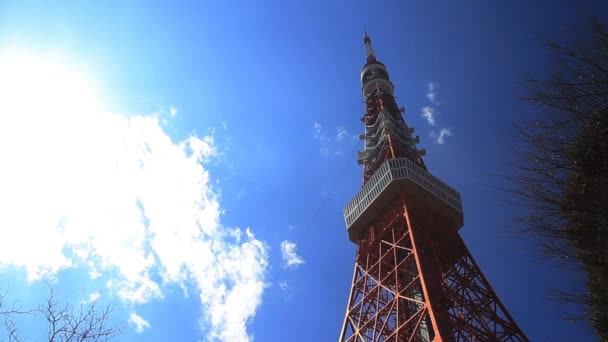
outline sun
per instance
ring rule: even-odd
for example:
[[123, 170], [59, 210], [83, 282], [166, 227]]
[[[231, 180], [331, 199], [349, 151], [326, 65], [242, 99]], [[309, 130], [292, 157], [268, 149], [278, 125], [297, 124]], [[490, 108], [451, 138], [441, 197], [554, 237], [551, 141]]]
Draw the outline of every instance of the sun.
[[[9, 194], [13, 201], [31, 201], [33, 197], [42, 198], [47, 195], [60, 196], [59, 191], [53, 186], [66, 176], [68, 166], [74, 164], [70, 161], [86, 153], [82, 143], [96, 128], [96, 119], [103, 111], [98, 91], [92, 78], [77, 63], [57, 54], [11, 49], [13, 50], [0, 50], [0, 153], [2, 164], [0, 175], [0, 186], [5, 194]], [[9, 207], [13, 206], [17, 203], [0, 203]]]
[[[95, 127], [90, 127], [94, 117], [103, 111], [98, 89], [93, 79], [79, 63], [59, 54], [15, 49], [0, 50], [0, 151], [7, 153], [16, 153], [20, 155], [19, 161], [27, 164], [45, 161], [41, 151], [53, 147], [60, 149], [65, 147], [76, 135], [83, 135]], [[33, 160], [35, 155], [39, 160]]]
[[55, 121], [60, 120], [67, 115], [73, 115], [78, 112], [94, 110], [99, 109], [100, 103], [94, 84], [85, 72], [79, 70], [78, 64], [56, 55], [15, 50], [0, 51], [0, 104], [2, 117], [19, 115], [31, 122], [53, 115]]
[[58, 54], [12, 49], [0, 49], [0, 188], [2, 192], [0, 199], [0, 207], [3, 212], [3, 225], [11, 231], [12, 245], [3, 245], [0, 259], [10, 264], [39, 264], [43, 262], [54, 265], [65, 265], [69, 263], [58, 253], [28, 253], [27, 250], [43, 250], [44, 246], [55, 246], [55, 250], [61, 250], [61, 245], [53, 229], [41, 230], [45, 233], [34, 233], [37, 227], [57, 220], [59, 207], [71, 199], [84, 182], [83, 165], [90, 165], [92, 160], [99, 157], [90, 151], [103, 148], [104, 142], [93, 134], [106, 128], [99, 125], [102, 106], [94, 78], [78, 63]]

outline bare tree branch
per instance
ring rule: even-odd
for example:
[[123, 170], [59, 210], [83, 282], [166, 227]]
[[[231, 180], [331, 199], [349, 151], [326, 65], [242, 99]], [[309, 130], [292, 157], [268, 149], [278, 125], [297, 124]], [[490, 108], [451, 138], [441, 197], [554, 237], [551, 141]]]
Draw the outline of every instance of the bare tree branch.
[[96, 341], [107, 341], [119, 335], [124, 328], [124, 324], [109, 325], [110, 316], [114, 311], [113, 307], [109, 305], [103, 307], [99, 307], [99, 299], [95, 299], [89, 302], [82, 301], [77, 308], [69, 304], [60, 305], [55, 298], [55, 289], [49, 287], [50, 294], [46, 304], [39, 307], [38, 310], [46, 320], [48, 324], [48, 342]]
[[65, 342], [108, 341], [121, 334], [125, 326], [123, 322], [115, 324], [110, 320], [115, 308], [111, 305], [100, 306], [99, 297], [89, 301], [84, 300], [77, 306], [66, 303], [60, 303], [56, 297], [54, 288], [47, 284], [49, 289], [49, 295], [45, 303], [40, 305], [35, 309], [25, 310], [15, 301], [7, 303], [12, 287], [0, 291], [0, 314], [2, 318], [8, 342], [19, 342], [24, 340], [18, 328], [16, 321], [17, 316], [29, 315], [35, 317], [43, 317], [47, 324], [47, 341], [52, 342]]
[[586, 274], [585, 285], [588, 291], [568, 292], [553, 292], [554, 299], [581, 306], [582, 313], [566, 316], [570, 319], [585, 319], [591, 323], [602, 340], [608, 341], [608, 34], [599, 23], [592, 23], [586, 34], [588, 39], [579, 43], [574, 48], [555, 42], [548, 43], [556, 58], [557, 72], [550, 80], [532, 80], [528, 82], [530, 96], [523, 98], [540, 107], [542, 116], [534, 122], [515, 126], [518, 133], [513, 136], [518, 159], [515, 165], [515, 174], [501, 177], [508, 185], [497, 187], [513, 195], [514, 203], [526, 209], [526, 214], [516, 219], [521, 225], [521, 234], [538, 247], [543, 256]]

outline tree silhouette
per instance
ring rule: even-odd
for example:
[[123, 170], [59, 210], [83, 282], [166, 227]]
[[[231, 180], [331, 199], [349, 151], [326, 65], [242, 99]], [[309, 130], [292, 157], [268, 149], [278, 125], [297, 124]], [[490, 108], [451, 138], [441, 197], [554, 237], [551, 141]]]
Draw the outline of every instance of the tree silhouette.
[[124, 327], [124, 323], [110, 324], [110, 317], [114, 309], [111, 305], [101, 306], [98, 298], [88, 301], [82, 301], [79, 305], [75, 306], [68, 303], [60, 303], [55, 296], [55, 290], [49, 286], [49, 295], [45, 303], [33, 309], [24, 309], [14, 301], [8, 303], [10, 288], [0, 292], [0, 315], [6, 331], [7, 341], [12, 342], [18, 342], [26, 340], [19, 329], [16, 316], [29, 315], [36, 317], [41, 317], [45, 320], [47, 327], [47, 342], [62, 342], [107, 341], [121, 334]]
[[533, 241], [541, 247], [542, 255], [583, 272], [586, 277], [586, 291], [560, 293], [559, 299], [581, 305], [584, 310], [583, 318], [591, 323], [601, 340], [608, 341], [608, 33], [600, 23], [593, 21], [575, 43], [548, 42], [547, 46], [555, 57], [556, 71], [548, 80], [531, 80], [527, 100], [537, 105], [541, 112], [538, 120], [517, 126], [516, 143], [517, 159], [514, 176], [505, 177], [511, 183], [506, 189], [518, 199], [518, 204], [526, 208], [526, 214], [518, 218], [523, 224], [523, 236]]

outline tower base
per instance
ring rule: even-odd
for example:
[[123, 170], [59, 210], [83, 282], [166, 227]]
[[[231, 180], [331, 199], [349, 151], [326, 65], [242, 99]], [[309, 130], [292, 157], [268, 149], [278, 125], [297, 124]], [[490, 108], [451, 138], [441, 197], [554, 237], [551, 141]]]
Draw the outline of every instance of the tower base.
[[365, 237], [359, 243], [349, 301], [340, 337], [340, 341], [498, 341], [529, 341], [503, 306], [472, 257], [456, 230], [441, 228], [449, 224], [442, 216], [434, 215], [429, 208], [400, 196], [371, 223]]

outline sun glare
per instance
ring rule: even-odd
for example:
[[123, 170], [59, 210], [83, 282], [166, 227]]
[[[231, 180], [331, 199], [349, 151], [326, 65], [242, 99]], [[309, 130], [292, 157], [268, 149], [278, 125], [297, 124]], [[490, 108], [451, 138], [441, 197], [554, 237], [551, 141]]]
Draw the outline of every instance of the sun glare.
[[83, 110], [93, 110], [98, 109], [99, 103], [91, 80], [72, 63], [61, 61], [57, 56], [45, 56], [17, 51], [0, 52], [0, 92], [3, 111], [3, 115], [22, 115], [27, 116], [27, 120], [32, 121], [40, 116], [46, 116], [50, 113], [62, 116], [68, 114], [72, 115]]
[[[221, 208], [204, 161], [215, 153], [212, 137], [199, 138], [193, 135], [176, 143], [164, 129], [157, 114], [143, 115], [106, 111], [100, 100], [100, 92], [83, 69], [63, 59], [32, 54], [0, 53], [0, 222], [0, 269], [6, 266], [22, 268], [30, 281], [53, 277], [67, 269], [88, 271], [78, 283], [104, 286], [131, 307], [163, 297], [164, 284], [194, 285], [199, 294], [205, 323], [209, 325], [208, 339], [247, 341], [246, 325], [260, 304], [265, 286], [264, 278], [268, 260], [268, 248], [247, 227], [242, 238], [240, 229], [220, 225]], [[131, 320], [142, 330], [148, 326], [141, 316], [131, 315]], [[178, 112], [172, 106], [167, 116]]]
[[[78, 67], [55, 56], [46, 56], [18, 51], [0, 52], [0, 155], [2, 157], [2, 169], [0, 173], [0, 187], [5, 194], [4, 200], [10, 199], [8, 203], [0, 203], [5, 208], [23, 207], [19, 203], [29, 203], [33, 206], [42, 201], [47, 201], [38, 215], [44, 216], [43, 212], [51, 207], [70, 191], [68, 187], [76, 186], [79, 175], [69, 170], [75, 170], [76, 160], [85, 158], [92, 145], [83, 143], [97, 131], [101, 129], [98, 118], [103, 115], [95, 87], [84, 72], [79, 71]], [[30, 214], [13, 212], [12, 216], [16, 227], [20, 218]]]

